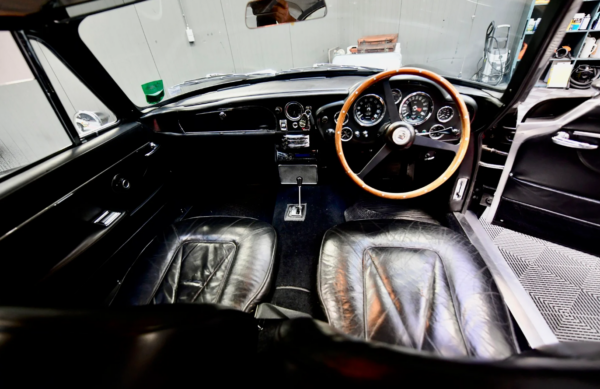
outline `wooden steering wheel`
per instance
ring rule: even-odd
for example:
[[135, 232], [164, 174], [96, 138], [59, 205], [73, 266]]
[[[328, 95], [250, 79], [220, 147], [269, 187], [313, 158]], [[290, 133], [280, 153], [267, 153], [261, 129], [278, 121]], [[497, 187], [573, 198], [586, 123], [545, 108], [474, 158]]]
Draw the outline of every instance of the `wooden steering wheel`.
[[[468, 110], [456, 89], [444, 78], [433, 72], [415, 68], [403, 68], [396, 70], [390, 70], [371, 77], [363, 83], [347, 98], [337, 121], [335, 136], [336, 149], [344, 170], [357, 185], [369, 192], [380, 197], [392, 199], [408, 199], [418, 197], [434, 190], [440, 186], [452, 176], [463, 161], [467, 150], [470, 137], [470, 122]], [[419, 76], [433, 81], [446, 91], [457, 105], [462, 127], [460, 143], [456, 145], [451, 144], [424, 136], [417, 136], [413, 126], [403, 121], [396, 106], [389, 81], [390, 78], [399, 75], [410, 75]], [[385, 144], [374, 156], [359, 173], [354, 173], [349, 166], [344, 155], [342, 144], [342, 131], [346, 117], [355, 101], [370, 87], [379, 82], [383, 82], [386, 103], [390, 117], [391, 123], [385, 133]], [[451, 151], [455, 153], [455, 157], [445, 172], [433, 182], [417, 190], [401, 193], [392, 193], [380, 191], [368, 185], [363, 181], [366, 175], [370, 172], [394, 150], [405, 150], [413, 146], [419, 146], [434, 149]]]

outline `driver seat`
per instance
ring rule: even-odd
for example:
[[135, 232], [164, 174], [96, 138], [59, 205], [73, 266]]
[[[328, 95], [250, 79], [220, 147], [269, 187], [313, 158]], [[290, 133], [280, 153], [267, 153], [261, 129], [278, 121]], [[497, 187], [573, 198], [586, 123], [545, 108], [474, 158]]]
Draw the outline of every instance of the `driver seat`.
[[324, 236], [318, 270], [318, 292], [330, 325], [347, 334], [368, 341], [375, 341], [424, 351], [446, 357], [468, 357], [480, 359], [504, 359], [519, 352], [515, 336], [507, 308], [487, 267], [475, 248], [466, 238], [445, 227], [426, 223], [402, 220], [371, 220], [347, 222], [331, 229]]

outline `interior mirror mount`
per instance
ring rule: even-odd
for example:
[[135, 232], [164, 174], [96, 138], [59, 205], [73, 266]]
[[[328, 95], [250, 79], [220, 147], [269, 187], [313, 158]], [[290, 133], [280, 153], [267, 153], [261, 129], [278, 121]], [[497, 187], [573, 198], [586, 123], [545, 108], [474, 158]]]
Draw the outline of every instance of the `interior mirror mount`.
[[251, 29], [279, 24], [291, 23], [322, 18], [326, 16], [327, 10], [326, 5], [324, 0], [257, 0], [248, 2], [246, 9], [246, 26]]

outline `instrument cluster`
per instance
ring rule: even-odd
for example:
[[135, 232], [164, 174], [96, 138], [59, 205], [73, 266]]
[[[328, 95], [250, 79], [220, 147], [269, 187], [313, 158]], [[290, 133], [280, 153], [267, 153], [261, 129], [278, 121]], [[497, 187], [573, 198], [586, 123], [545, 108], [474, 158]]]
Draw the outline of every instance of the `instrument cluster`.
[[[460, 138], [461, 122], [454, 103], [445, 99], [438, 90], [421, 84], [410, 84], [392, 85], [392, 93], [396, 107], [388, 107], [383, 97], [383, 91], [373, 91], [367, 92], [356, 101], [348, 115], [346, 115], [342, 132], [342, 138], [343, 142], [358, 141], [362, 143], [374, 141], [382, 133], [381, 128], [389, 123], [389, 109], [397, 109], [402, 120], [412, 125], [419, 136], [428, 136], [432, 139], [446, 141], [454, 141]], [[335, 133], [334, 129], [337, 124], [343, 102], [334, 108], [320, 109], [318, 115], [319, 126], [324, 128], [324, 135], [331, 137]]]

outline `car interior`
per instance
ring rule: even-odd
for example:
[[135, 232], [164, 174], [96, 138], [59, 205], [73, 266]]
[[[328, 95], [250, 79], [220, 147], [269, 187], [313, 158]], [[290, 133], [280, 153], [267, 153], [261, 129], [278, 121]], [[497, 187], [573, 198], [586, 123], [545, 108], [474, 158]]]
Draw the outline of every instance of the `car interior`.
[[[596, 240], [600, 232], [599, 155], [556, 146], [552, 139], [562, 130], [565, 142], [583, 141], [598, 145], [600, 102], [597, 98], [544, 102], [530, 110], [521, 125], [533, 131], [515, 135], [516, 105], [526, 97], [542, 64], [555, 50], [557, 35], [580, 0], [552, 0], [534, 38], [504, 94], [485, 90], [420, 67], [406, 67], [382, 72], [359, 68], [341, 71], [326, 69], [211, 86], [141, 109], [130, 101], [82, 40], [77, 29], [88, 14], [71, 17], [66, 10], [70, 2], [33, 2], [21, 16], [0, 13], [0, 27], [10, 32], [68, 133], [73, 145], [24, 168], [0, 176], [0, 382], [3, 387], [103, 387], [154, 388], [255, 381], [267, 387], [337, 384], [353, 387], [408, 382], [421, 386], [458, 385], [462, 387], [597, 387], [600, 382], [600, 347], [594, 342], [535, 343], [535, 334], [541, 331], [523, 308], [514, 308], [511, 286], [492, 265], [469, 218], [489, 212], [491, 222], [596, 255], [600, 254]], [[35, 49], [41, 44], [67, 66], [114, 114], [117, 121], [82, 141], [59, 99]], [[485, 164], [505, 165], [504, 169], [485, 169]]]

